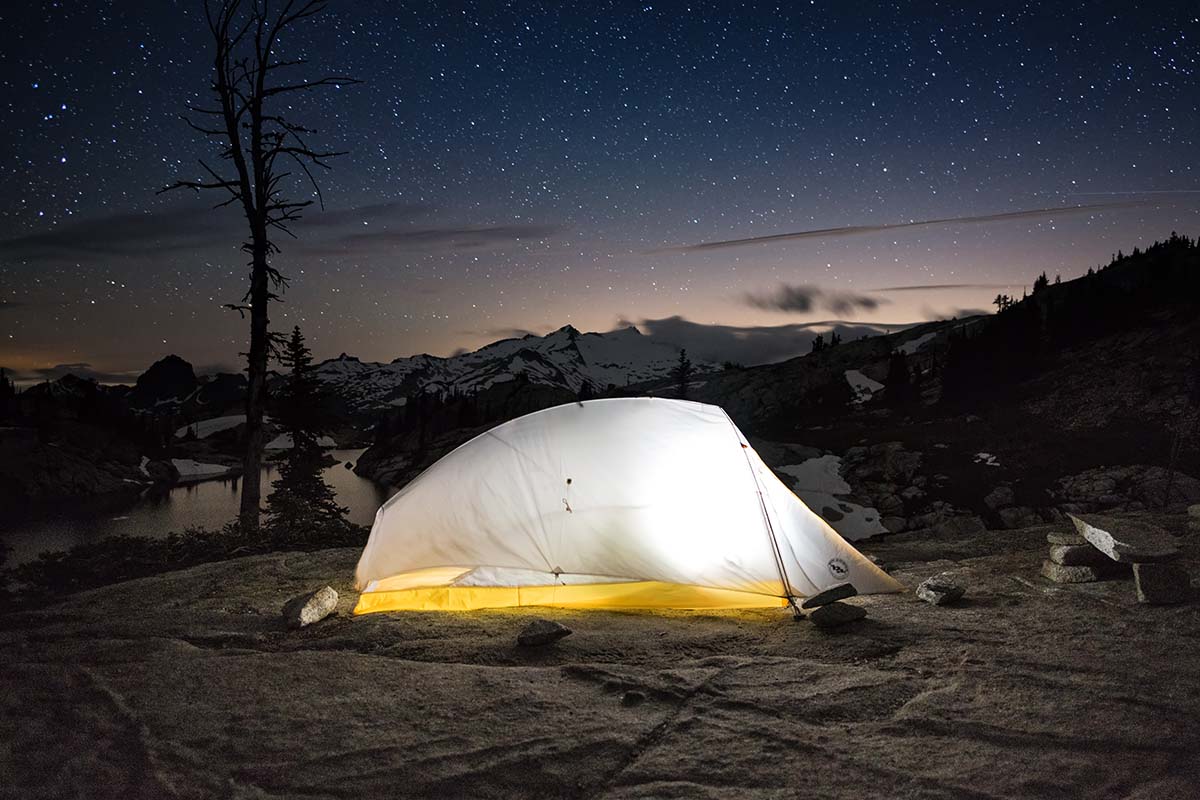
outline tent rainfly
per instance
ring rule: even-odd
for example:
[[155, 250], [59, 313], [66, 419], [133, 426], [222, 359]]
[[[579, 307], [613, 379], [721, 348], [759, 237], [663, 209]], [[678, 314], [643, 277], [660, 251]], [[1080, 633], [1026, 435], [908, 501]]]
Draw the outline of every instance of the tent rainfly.
[[601, 399], [555, 407], [509, 421], [467, 442], [435, 463], [380, 508], [357, 568], [358, 614], [394, 610], [457, 610], [512, 606], [726, 608], [779, 606], [849, 581], [862, 593], [897, 592], [901, 585], [866, 559], [779, 481], [720, 407], [691, 402], [656, 398]]

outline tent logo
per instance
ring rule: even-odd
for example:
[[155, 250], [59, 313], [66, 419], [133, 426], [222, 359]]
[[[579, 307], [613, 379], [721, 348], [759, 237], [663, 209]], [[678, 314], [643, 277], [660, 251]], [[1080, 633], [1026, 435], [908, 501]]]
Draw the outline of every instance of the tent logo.
[[829, 560], [828, 564], [828, 568], [832, 576], [836, 578], [845, 578], [849, 573], [849, 567], [846, 561], [841, 558], [834, 558]]

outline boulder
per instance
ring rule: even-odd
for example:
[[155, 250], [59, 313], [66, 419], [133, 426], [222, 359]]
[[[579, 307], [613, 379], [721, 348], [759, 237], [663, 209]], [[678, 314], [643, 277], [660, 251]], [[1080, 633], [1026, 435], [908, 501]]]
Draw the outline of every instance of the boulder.
[[532, 621], [523, 628], [518, 635], [517, 642], [519, 646], [542, 646], [551, 644], [573, 633], [571, 629], [555, 621], [540, 618]]
[[1145, 604], [1158, 605], [1177, 604], [1185, 602], [1191, 597], [1190, 577], [1186, 570], [1176, 564], [1152, 563], [1135, 563], [1133, 569], [1138, 601]]
[[1047, 541], [1052, 545], [1090, 545], [1087, 539], [1074, 530], [1069, 531], [1053, 531], [1047, 534]]
[[965, 595], [966, 589], [962, 582], [949, 572], [944, 572], [933, 576], [921, 582], [916, 591], [916, 596], [922, 600], [933, 605], [944, 605], [952, 603], [960, 599]]
[[884, 517], [900, 515], [904, 509], [904, 503], [901, 497], [893, 493], [872, 498], [874, 508]]
[[1058, 564], [1049, 560], [1043, 562], [1041, 572], [1042, 576], [1057, 583], [1084, 583], [1097, 581], [1127, 573], [1130, 566], [1111, 561], [1107, 566], [1069, 566]]
[[986, 495], [984, 499], [985, 505], [990, 509], [995, 511], [1015, 504], [1015, 496], [1011, 488], [1007, 486], [998, 486]]
[[1031, 527], [1042, 523], [1042, 518], [1034, 508], [1024, 506], [1013, 506], [1000, 509], [998, 512], [1001, 522], [1005, 529], [1017, 529]]
[[[1163, 467], [1144, 465], [1127, 465], [1114, 467], [1100, 467], [1060, 479], [1053, 493], [1058, 506], [1067, 510], [1069, 506], [1085, 512], [1101, 510], [1112, 511], [1127, 511], [1142, 507], [1152, 507], [1164, 503], [1200, 503], [1200, 480], [1177, 471], [1173, 474]], [[1169, 485], [1170, 497], [1166, 497]]]
[[1112, 561], [1109, 557], [1090, 544], [1086, 543], [1080, 545], [1051, 545], [1050, 550], [1050, 560], [1060, 565], [1073, 566], [1107, 566]]
[[818, 607], [810, 613], [809, 619], [820, 628], [825, 629], [836, 628], [867, 617], [867, 611], [859, 606], [851, 605], [840, 602], [834, 602]]
[[1071, 514], [1070, 517], [1078, 533], [1096, 548], [1115, 561], [1126, 563], [1144, 563], [1169, 561], [1179, 557], [1179, 551], [1173, 538], [1161, 530], [1143, 521], [1120, 520], [1096, 515], [1080, 516]]
[[639, 705], [645, 701], [646, 696], [643, 692], [636, 690], [629, 690], [622, 695], [621, 702], [622, 706], [629, 707]]
[[920, 467], [922, 460], [922, 453], [906, 450], [901, 442], [887, 442], [866, 446], [853, 447], [846, 451], [843, 461], [846, 468], [843, 474], [849, 474], [861, 480], [881, 480], [893, 483], [910, 484]]
[[294, 597], [285, 604], [282, 611], [282, 616], [289, 627], [295, 629], [301, 628], [320, 621], [333, 612], [338, 602], [338, 594], [332, 587], [326, 586], [318, 590]]
[[1192, 504], [1187, 509], [1187, 514], [1192, 518], [1196, 519], [1200, 519], [1200, 504]]
[[807, 598], [801, 603], [801, 608], [806, 609], [819, 607], [833, 602], [851, 597], [858, 594], [857, 590], [851, 583], [844, 583], [818, 593]]

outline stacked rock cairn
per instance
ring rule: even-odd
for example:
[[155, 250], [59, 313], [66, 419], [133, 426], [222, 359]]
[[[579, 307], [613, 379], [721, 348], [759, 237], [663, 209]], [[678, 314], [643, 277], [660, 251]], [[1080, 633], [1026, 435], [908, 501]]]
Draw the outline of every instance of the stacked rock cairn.
[[1148, 523], [1096, 515], [1068, 515], [1072, 525], [1072, 530], [1051, 532], [1046, 536], [1050, 546], [1048, 559], [1043, 562], [1041, 573], [1044, 577], [1057, 583], [1086, 583], [1133, 574], [1138, 602], [1154, 605], [1185, 603], [1191, 596], [1190, 576], [1177, 562], [1180, 552], [1172, 536]]

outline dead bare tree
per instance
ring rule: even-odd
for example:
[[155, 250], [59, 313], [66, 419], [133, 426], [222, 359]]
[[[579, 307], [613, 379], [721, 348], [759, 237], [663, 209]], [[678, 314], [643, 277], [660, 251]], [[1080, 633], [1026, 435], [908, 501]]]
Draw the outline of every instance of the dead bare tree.
[[[286, 277], [270, 263], [279, 250], [271, 236], [277, 233], [293, 236], [290, 226], [310, 204], [324, 202], [312, 168], [329, 169], [328, 159], [344, 153], [312, 149], [306, 140], [314, 130], [288, 120], [278, 108], [289, 107], [282, 99], [291, 94], [357, 83], [352, 77], [329, 76], [311, 80], [282, 78], [308, 62], [304, 59], [284, 59], [277, 56], [280, 34], [296, 24], [325, 12], [328, 3], [321, 0], [205, 0], [205, 18], [215, 46], [212, 90], [217, 107], [210, 108], [189, 104], [183, 119], [194, 131], [219, 143], [219, 157], [228, 164], [220, 170], [201, 160], [204, 178], [177, 181], [160, 191], [182, 188], [220, 191], [229, 195], [214, 208], [240, 203], [248, 224], [249, 236], [240, 248], [250, 256], [249, 289], [239, 303], [226, 305], [250, 320], [250, 342], [247, 357], [246, 439], [239, 518], [242, 533], [258, 532], [261, 494], [260, 475], [264, 445], [263, 423], [268, 359], [274, 347], [269, 327], [268, 306], [288, 286]], [[288, 199], [283, 191], [305, 180], [313, 192], [308, 199]]]

